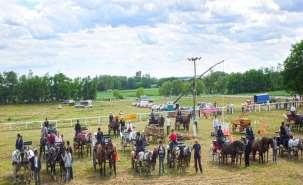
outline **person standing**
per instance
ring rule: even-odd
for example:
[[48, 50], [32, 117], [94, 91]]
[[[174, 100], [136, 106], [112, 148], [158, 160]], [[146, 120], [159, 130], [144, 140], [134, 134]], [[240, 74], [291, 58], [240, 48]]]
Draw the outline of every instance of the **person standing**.
[[65, 181], [67, 182], [70, 181], [71, 177], [71, 172], [72, 162], [72, 158], [71, 154], [69, 150], [66, 150], [63, 158], [64, 163], [66, 171]]
[[164, 171], [164, 165], [165, 151], [165, 147], [163, 146], [163, 142], [161, 141], [160, 140], [158, 148], [159, 164], [159, 176], [163, 175]]
[[38, 152], [35, 148], [33, 160], [31, 160], [31, 168], [33, 172], [34, 176], [35, 185], [40, 185], [40, 175], [41, 165], [41, 161], [38, 155]]
[[[67, 143], [66, 150], [67, 150], [70, 152], [72, 159], [73, 157], [73, 151], [72, 146], [71, 146], [69, 141], [65, 142]], [[73, 179], [73, 168], [71, 165], [70, 170], [70, 179]]]
[[249, 156], [251, 152], [252, 145], [254, 141], [254, 134], [252, 129], [250, 125], [246, 128], [246, 138], [247, 144], [245, 150], [245, 165], [247, 168], [250, 164], [249, 163]]
[[201, 146], [198, 142], [198, 140], [195, 140], [195, 144], [193, 146], [192, 150], [194, 150], [194, 161], [196, 174], [198, 171], [198, 167], [199, 165], [199, 169], [201, 174], [203, 173], [201, 161]]

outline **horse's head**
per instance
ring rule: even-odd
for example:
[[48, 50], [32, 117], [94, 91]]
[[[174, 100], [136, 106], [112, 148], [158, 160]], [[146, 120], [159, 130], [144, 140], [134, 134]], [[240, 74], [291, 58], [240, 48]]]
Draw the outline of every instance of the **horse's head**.
[[14, 152], [13, 150], [12, 157], [12, 163], [15, 164], [20, 164], [21, 162], [21, 154], [19, 150], [15, 150]]

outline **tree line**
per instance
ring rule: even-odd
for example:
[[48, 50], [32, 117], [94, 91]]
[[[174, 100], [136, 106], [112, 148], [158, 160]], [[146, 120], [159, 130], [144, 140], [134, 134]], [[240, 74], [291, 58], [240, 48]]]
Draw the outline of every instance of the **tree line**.
[[20, 77], [13, 71], [6, 72], [0, 73], [0, 104], [19, 103], [37, 103], [57, 101], [61, 101], [67, 99], [73, 99], [77, 100], [84, 99], [96, 99], [97, 85], [96, 80], [89, 77], [72, 79], [68, 77], [62, 73], [56, 74], [52, 76], [47, 75], [41, 76], [34, 75], [31, 71], [28, 75], [21, 75]]
[[[227, 73], [219, 71], [213, 72], [203, 78], [196, 80], [197, 94], [229, 94], [250, 93], [254, 93], [271, 91], [282, 90], [284, 89], [283, 76], [282, 71], [272, 68], [263, 68], [265, 69], [254, 70], [256, 69], [249, 70], [243, 73]], [[160, 94], [166, 96], [176, 95], [183, 94], [192, 94], [193, 80], [186, 81], [177, 79], [174, 79], [163, 82], [159, 89]]]
[[[90, 76], [83, 78], [76, 78], [72, 79], [61, 73], [51, 76], [47, 74], [43, 76], [34, 75], [31, 71], [26, 75], [19, 76], [13, 71], [0, 73], [0, 104], [17, 103], [27, 103], [61, 101], [67, 99], [72, 99], [76, 100], [85, 99], [96, 99], [97, 92], [107, 90], [116, 89], [114, 96], [120, 97], [118, 90], [127, 89], [137, 89], [137, 97], [144, 93], [144, 88], [159, 87], [159, 91], [160, 95], [167, 96], [185, 94], [192, 94], [193, 81], [175, 77], [158, 79], [150, 77], [149, 74], [132, 77], [103, 75], [92, 78]], [[286, 90], [292, 93], [303, 94], [303, 40], [292, 46], [291, 52], [285, 61], [283, 65], [279, 65], [275, 68], [252, 69], [242, 73], [227, 73], [219, 71], [213, 72], [206, 76], [196, 81], [197, 94], [227, 94], [254, 93], [281, 90]]]

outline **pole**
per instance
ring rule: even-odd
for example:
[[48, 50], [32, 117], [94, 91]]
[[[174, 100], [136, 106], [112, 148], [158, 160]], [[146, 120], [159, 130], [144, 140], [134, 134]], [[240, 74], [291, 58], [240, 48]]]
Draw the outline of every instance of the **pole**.
[[192, 123], [193, 129], [193, 137], [196, 137], [197, 128], [196, 113], [196, 94], [197, 96], [196, 87], [196, 62], [197, 60], [201, 60], [201, 57], [191, 57], [193, 58], [188, 58], [189, 61], [193, 61], [194, 65], [194, 69], [193, 86], [193, 125]]
[[194, 82], [193, 87], [194, 85], [193, 90], [193, 118], [194, 124], [196, 128], [195, 128], [197, 131], [196, 118], [196, 94], [197, 96], [196, 87], [196, 60], [194, 60]]

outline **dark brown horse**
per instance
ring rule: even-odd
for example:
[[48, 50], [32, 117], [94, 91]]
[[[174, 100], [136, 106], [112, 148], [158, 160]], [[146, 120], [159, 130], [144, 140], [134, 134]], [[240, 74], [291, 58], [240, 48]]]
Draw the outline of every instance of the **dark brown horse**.
[[245, 149], [245, 145], [242, 141], [238, 140], [228, 144], [224, 144], [222, 147], [222, 149], [220, 155], [221, 155], [219, 159], [219, 165], [222, 161], [223, 164], [227, 164], [228, 158], [229, 155], [231, 158], [231, 163], [232, 165], [237, 164], [238, 160], [239, 157], [240, 159], [240, 166], [241, 164], [242, 154], [243, 154]]
[[112, 130], [114, 133], [114, 137], [118, 137], [119, 133], [119, 127], [120, 125], [119, 118], [117, 115], [114, 119], [113, 117], [113, 120], [109, 122], [108, 127], [108, 133], [110, 136]]
[[273, 145], [273, 140], [272, 138], [264, 137], [260, 138], [262, 139], [257, 140], [256, 139], [252, 145], [252, 148], [253, 160], [255, 160], [256, 153], [258, 152], [259, 158], [259, 163], [264, 163], [264, 156], [266, 152], [266, 162], [268, 162], [268, 154], [270, 146], [272, 147]]
[[176, 118], [175, 124], [175, 128], [176, 130], [180, 130], [180, 125], [183, 125], [183, 129], [186, 129], [184, 130], [189, 131], [189, 127], [190, 123], [191, 114], [186, 114], [188, 115], [178, 115]]

